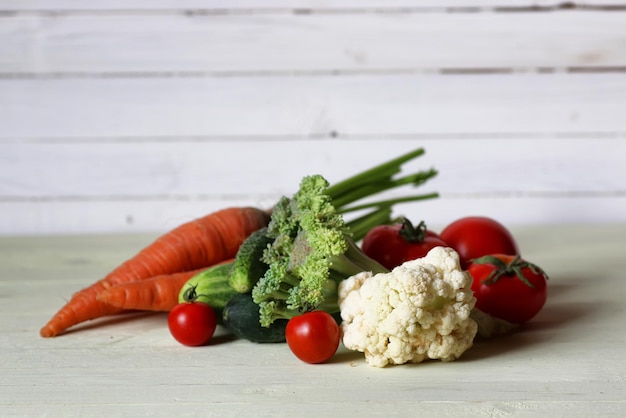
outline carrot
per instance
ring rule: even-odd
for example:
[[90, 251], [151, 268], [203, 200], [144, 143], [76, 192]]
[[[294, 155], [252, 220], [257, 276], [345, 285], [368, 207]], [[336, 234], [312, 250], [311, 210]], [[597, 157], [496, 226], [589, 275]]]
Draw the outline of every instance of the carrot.
[[79, 291], [56, 313], [40, 331], [41, 337], [53, 337], [82, 322], [122, 312], [124, 310], [97, 300], [97, 294], [119, 284], [142, 280], [159, 275], [179, 273], [213, 265], [224, 260], [234, 257], [240, 245], [251, 233], [264, 226], [270, 221], [268, 213], [260, 209], [249, 207], [234, 207], [220, 210], [181, 225], [158, 238], [134, 256], [119, 266], [102, 279]]
[[202, 268], [195, 270], [172, 274], [160, 275], [144, 280], [125, 283], [120, 284], [104, 290], [97, 295], [97, 300], [112, 306], [126, 310], [163, 311], [169, 312], [178, 302], [180, 291], [190, 278], [206, 269]]

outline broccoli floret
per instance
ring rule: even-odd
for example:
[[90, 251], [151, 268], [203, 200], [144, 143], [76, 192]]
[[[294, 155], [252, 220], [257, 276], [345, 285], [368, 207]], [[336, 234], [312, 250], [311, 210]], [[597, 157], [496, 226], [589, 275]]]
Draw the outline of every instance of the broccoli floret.
[[[413, 174], [397, 179], [393, 178], [403, 163], [422, 154], [421, 148], [332, 186], [322, 175], [307, 176], [302, 179], [299, 190], [290, 198], [282, 197], [275, 206], [267, 230], [267, 235], [272, 241], [263, 253], [262, 261], [269, 266], [265, 273], [252, 290], [254, 302], [260, 306], [261, 325], [268, 326], [276, 319], [288, 319], [301, 313], [321, 308], [330, 313], [338, 312], [337, 295], [338, 282], [365, 270], [375, 273], [388, 272], [386, 268], [364, 254], [356, 244], [368, 230], [377, 225], [391, 222], [391, 207], [397, 203], [437, 197], [435, 193], [353, 205], [353, 203], [386, 190], [408, 184], [420, 185], [437, 173], [433, 170]], [[349, 222], [344, 221], [344, 213], [366, 210], [366, 214]]]

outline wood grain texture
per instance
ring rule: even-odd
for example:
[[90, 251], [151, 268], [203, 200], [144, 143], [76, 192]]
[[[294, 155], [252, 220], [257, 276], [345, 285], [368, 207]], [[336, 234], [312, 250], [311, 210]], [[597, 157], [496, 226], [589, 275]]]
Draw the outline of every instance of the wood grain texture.
[[168, 1], [93, 2], [0, 0], [0, 188], [0, 235], [55, 233], [164, 231], [179, 222], [231, 204], [271, 205], [279, 195], [292, 192], [301, 175], [319, 172], [334, 180], [409, 148], [423, 145], [429, 153], [425, 164], [440, 169], [440, 176], [431, 184], [443, 198], [405, 207], [439, 225], [468, 212], [487, 214], [517, 224], [572, 222], [624, 222], [626, 138], [626, 51], [623, 28], [625, 6], [615, 1], [574, 3], [513, 1], [505, 4], [487, 0], [430, 2], [277, 0], [224, 2]]
[[360, 354], [347, 352], [343, 347], [331, 364], [312, 366], [299, 362], [283, 344], [254, 344], [231, 338], [220, 328], [215, 344], [200, 348], [186, 348], [177, 344], [168, 333], [164, 314], [127, 316], [88, 324], [79, 331], [54, 339], [40, 339], [37, 330], [74, 290], [90, 283], [153, 239], [154, 235], [115, 235], [0, 238], [0, 331], [6, 337], [0, 340], [0, 386], [0, 416], [114, 416], [131, 414], [157, 416], [226, 416], [257, 415], [319, 417], [320, 411], [333, 415], [359, 412], [360, 416], [505, 416], [623, 416], [626, 411], [625, 384], [626, 366], [621, 359], [625, 338], [621, 331], [624, 320], [623, 251], [626, 246], [624, 224], [571, 225], [513, 228], [513, 232], [526, 255], [550, 274], [548, 303], [537, 317], [520, 332], [491, 342], [479, 342], [458, 361], [450, 363], [433, 362], [382, 369], [368, 368]]
[[32, 140], [54, 143], [126, 142], [187, 141], [191, 140], [292, 141], [310, 137], [331, 138], [338, 135], [361, 136], [382, 139], [405, 135], [458, 134], [479, 139], [494, 133], [508, 135], [527, 134], [543, 137], [583, 133], [622, 137], [626, 131], [626, 119], [622, 116], [626, 100], [626, 77], [620, 74], [416, 75], [381, 74], [364, 76], [338, 76], [197, 78], [125, 79], [0, 80], [0, 141]]
[[[407, 173], [433, 167], [439, 170], [439, 175], [425, 186], [424, 190], [456, 195], [505, 194], [609, 194], [614, 191], [626, 192], [622, 181], [626, 173], [623, 156], [626, 152], [626, 142], [618, 139], [595, 140], [595, 147], [589, 148], [589, 138], [561, 139], [495, 138], [478, 142], [470, 139], [449, 138], [445, 140], [428, 139], [382, 140], [304, 140], [282, 144], [260, 141], [246, 143], [246, 151], [238, 141], [153, 143], [148, 147], [142, 143], [102, 143], [73, 145], [71, 153], [56, 144], [0, 144], [0, 152], [6, 157], [5, 165], [18, 181], [1, 183], [0, 195], [8, 199], [40, 199], [79, 200], [81, 196], [89, 200], [117, 199], [121, 201], [134, 197], [155, 200], [169, 197], [173, 200], [188, 198], [206, 199], [276, 196], [294, 192], [302, 176], [321, 173], [331, 182], [337, 182], [363, 169], [422, 146], [427, 153], [406, 166]], [[257, 183], [258, 172], [271, 181], [267, 186]], [[20, 162], [29, 157], [33, 165], [27, 168]], [[28, 182], [29, 175], [37, 172], [36, 182]], [[451, 148], [456, 150], [454, 154], [448, 153]], [[108, 178], [102, 185], [101, 178]]]
[[510, 0], [505, 3], [497, 0], [408, 0], [267, 0], [259, 0], [252, 2], [244, 0], [155, 0], [148, 2], [141, 0], [111, 0], [104, 2], [73, 0], [0, 0], [0, 10], [20, 12], [27, 11], [92, 11], [177, 10], [201, 10], [248, 13], [265, 10], [285, 12], [343, 10], [353, 11], [366, 10], [378, 11], [392, 9], [408, 11], [415, 9], [418, 11], [439, 10], [447, 8], [456, 8], [467, 11], [496, 8], [507, 10], [507, 6], [514, 10], [521, 8], [543, 8], [547, 7], [569, 9], [577, 7], [582, 8], [613, 8], [624, 4], [619, 0], [589, 0], [565, 3], [558, 0]]
[[492, 14], [488, 13], [448, 13], [444, 11], [440, 13], [373, 13], [224, 15], [151, 14], [22, 16], [4, 20], [0, 26], [2, 71], [5, 77], [17, 77], [21, 74], [29, 75], [122, 76], [131, 74], [159, 76], [196, 75], [247, 75], [283, 73], [314, 73], [404, 71], [453, 71], [480, 70], [521, 71], [597, 67], [626, 68], [626, 49], [623, 32], [624, 12], [582, 12]]
[[295, 191], [302, 176], [321, 173], [333, 183], [347, 177], [364, 167], [370, 166], [416, 147], [424, 147], [427, 154], [406, 167], [412, 171], [436, 168], [440, 175], [414, 192], [421, 193], [440, 192], [440, 199], [400, 206], [397, 213], [420, 217], [431, 223], [444, 224], [469, 213], [490, 215], [509, 223], [553, 223], [578, 221], [591, 222], [624, 221], [626, 191], [624, 187], [626, 142], [619, 139], [594, 140], [595, 147], [589, 147], [590, 138], [558, 139], [498, 138], [478, 140], [459, 138], [440, 139], [368, 140], [303, 140], [274, 143], [265, 141], [154, 142], [147, 144], [143, 142], [74, 144], [69, 147], [42, 143], [0, 144], [0, 154], [5, 158], [4, 167], [13, 176], [0, 183], [0, 206], [7, 215], [2, 222], [7, 233], [53, 233], [89, 231], [94, 232], [164, 230], [173, 228], [179, 223], [229, 205], [249, 205], [271, 207], [281, 195], [289, 195]]

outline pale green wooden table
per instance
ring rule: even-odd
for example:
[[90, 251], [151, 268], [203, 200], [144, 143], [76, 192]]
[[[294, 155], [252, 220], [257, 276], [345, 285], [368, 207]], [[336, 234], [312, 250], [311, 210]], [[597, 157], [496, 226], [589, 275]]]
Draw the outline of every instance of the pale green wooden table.
[[57, 416], [61, 417], [118, 416], [286, 416], [295, 417], [343, 415], [362, 416], [584, 416], [626, 416], [626, 302], [626, 225], [581, 226], [533, 227], [513, 229], [524, 255], [551, 274], [548, 305], [525, 330], [496, 341], [476, 344], [460, 361], [449, 363], [432, 362], [377, 370], [364, 364], [361, 355], [341, 350], [331, 364], [309, 366], [294, 358], [285, 345], [259, 345], [232, 339], [222, 332], [213, 345], [200, 348], [184, 348], [170, 337], [163, 314], [126, 316], [90, 326], [53, 339], [40, 338], [37, 331], [74, 291], [91, 283], [152, 240], [155, 236], [0, 237], [0, 416]]

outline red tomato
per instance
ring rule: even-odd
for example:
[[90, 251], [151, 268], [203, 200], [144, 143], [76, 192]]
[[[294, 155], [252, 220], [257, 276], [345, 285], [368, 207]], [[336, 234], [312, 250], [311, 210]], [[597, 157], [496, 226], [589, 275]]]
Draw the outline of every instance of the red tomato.
[[206, 344], [212, 337], [216, 329], [217, 323], [216, 313], [212, 307], [204, 303], [198, 302], [191, 302], [189, 303], [180, 303], [173, 308], [168, 315], [168, 323], [169, 329], [173, 337], [179, 342], [184, 345], [191, 346], [198, 346]]
[[382, 225], [372, 228], [363, 239], [361, 248], [366, 255], [375, 260], [388, 269], [392, 269], [406, 261], [424, 257], [432, 248], [439, 246], [447, 246], [445, 242], [434, 232], [427, 230], [426, 226], [423, 221], [415, 228], [408, 219], [403, 219], [402, 222], [392, 225]]
[[464, 217], [453, 222], [441, 231], [440, 238], [459, 253], [462, 268], [467, 268], [471, 259], [480, 257], [491, 254], [498, 254], [519, 255], [518, 247], [511, 233], [500, 223], [488, 217], [482, 217], [475, 216], [471, 217]]
[[476, 259], [470, 264], [468, 270], [473, 279], [472, 289], [477, 300], [476, 305], [477, 309], [492, 316], [512, 323], [519, 324], [529, 321], [541, 310], [547, 300], [547, 276], [543, 270], [517, 256], [497, 254]]
[[286, 341], [293, 354], [301, 360], [308, 363], [315, 364], [326, 362], [335, 354], [338, 348], [340, 340], [340, 332], [338, 324], [335, 320], [329, 313], [322, 311], [311, 311], [295, 317], [289, 320], [286, 327]]

